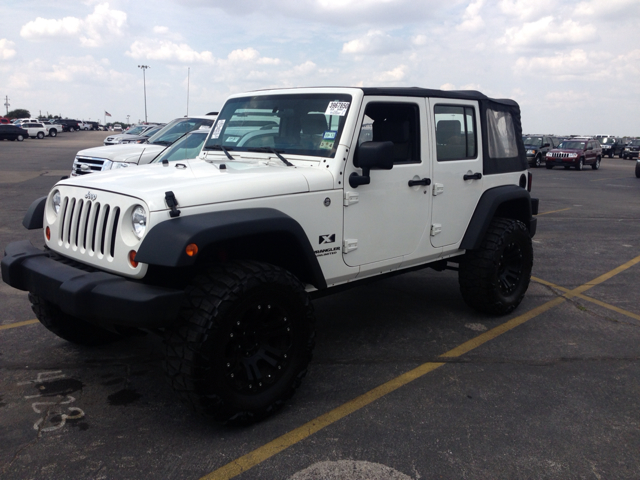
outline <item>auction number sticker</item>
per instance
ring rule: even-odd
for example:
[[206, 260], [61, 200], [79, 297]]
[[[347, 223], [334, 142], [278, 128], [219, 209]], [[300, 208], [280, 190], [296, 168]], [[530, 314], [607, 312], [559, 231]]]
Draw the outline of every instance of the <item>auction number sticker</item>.
[[331, 101], [329, 104], [325, 112], [325, 115], [345, 116], [350, 104], [350, 102]]
[[223, 128], [225, 123], [225, 119], [222, 119], [217, 121], [216, 125], [211, 137], [211, 138], [218, 139]]

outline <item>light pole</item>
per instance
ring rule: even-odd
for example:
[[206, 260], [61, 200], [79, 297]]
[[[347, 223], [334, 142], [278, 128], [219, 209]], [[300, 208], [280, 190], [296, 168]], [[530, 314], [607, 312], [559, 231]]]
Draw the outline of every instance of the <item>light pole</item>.
[[129, 124], [129, 121], [130, 115], [127, 115], [127, 124]]
[[147, 121], [147, 114], [146, 93], [146, 77], [145, 73], [146, 69], [150, 68], [149, 66], [145, 65], [138, 65], [138, 68], [142, 69], [143, 73], [143, 81], [144, 95], [145, 115], [145, 124]]

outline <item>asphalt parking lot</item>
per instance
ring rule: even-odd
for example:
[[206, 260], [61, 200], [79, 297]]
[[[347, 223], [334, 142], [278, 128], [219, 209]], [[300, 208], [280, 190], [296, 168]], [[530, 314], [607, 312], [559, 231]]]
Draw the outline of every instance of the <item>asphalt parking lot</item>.
[[[633, 161], [605, 158], [600, 170], [533, 169], [533, 195], [541, 199], [532, 283], [524, 301], [512, 315], [496, 318], [474, 312], [461, 301], [456, 272], [421, 270], [316, 300], [317, 340], [314, 359], [303, 385], [280, 413], [252, 427], [230, 428], [205, 422], [179, 403], [163, 378], [161, 339], [149, 334], [100, 348], [80, 348], [59, 339], [35, 321], [25, 294], [0, 282], [0, 475], [4, 479], [77, 478], [258, 479], [506, 479], [547, 478], [640, 479], [640, 189]], [[0, 245], [27, 238], [40, 246], [42, 232], [26, 231], [20, 223], [31, 201], [46, 194], [60, 177], [68, 174], [76, 151], [101, 144], [106, 132], [76, 132], [39, 140], [0, 143]]]

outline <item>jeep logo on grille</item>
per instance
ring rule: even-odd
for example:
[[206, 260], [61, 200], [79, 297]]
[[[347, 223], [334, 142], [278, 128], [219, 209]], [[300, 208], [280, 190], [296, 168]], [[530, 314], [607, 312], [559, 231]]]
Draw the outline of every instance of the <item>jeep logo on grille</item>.
[[89, 191], [85, 196], [85, 199], [92, 201], [94, 201], [97, 199], [97, 195]]

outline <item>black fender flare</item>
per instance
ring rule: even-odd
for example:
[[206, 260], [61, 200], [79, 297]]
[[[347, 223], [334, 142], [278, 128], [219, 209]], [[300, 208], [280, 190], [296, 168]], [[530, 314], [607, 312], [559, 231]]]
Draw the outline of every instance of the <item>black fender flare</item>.
[[44, 211], [47, 197], [46, 196], [37, 199], [31, 204], [26, 213], [23, 219], [22, 223], [25, 228], [30, 230], [41, 229], [43, 228]]
[[[516, 185], [506, 185], [489, 189], [481, 196], [461, 243], [460, 249], [471, 250], [479, 248], [486, 232], [493, 218], [497, 216], [519, 220], [523, 222], [529, 231], [530, 237], [534, 236], [536, 231], [537, 219], [533, 218], [532, 213], [537, 213], [537, 199], [532, 199], [528, 191]], [[535, 211], [531, 204], [535, 202]]]
[[295, 220], [281, 211], [269, 208], [251, 208], [181, 216], [161, 223], [153, 227], [145, 237], [135, 257], [135, 261], [165, 267], [188, 267], [196, 264], [198, 255], [189, 257], [185, 251], [188, 244], [196, 244], [200, 253], [210, 246], [224, 242], [233, 242], [248, 238], [258, 239], [273, 235], [286, 240], [286, 244], [295, 246], [295, 252], [285, 252], [289, 255], [298, 254], [296, 266], [301, 280], [313, 284], [317, 289], [327, 288], [326, 281], [311, 244], [302, 226]]

